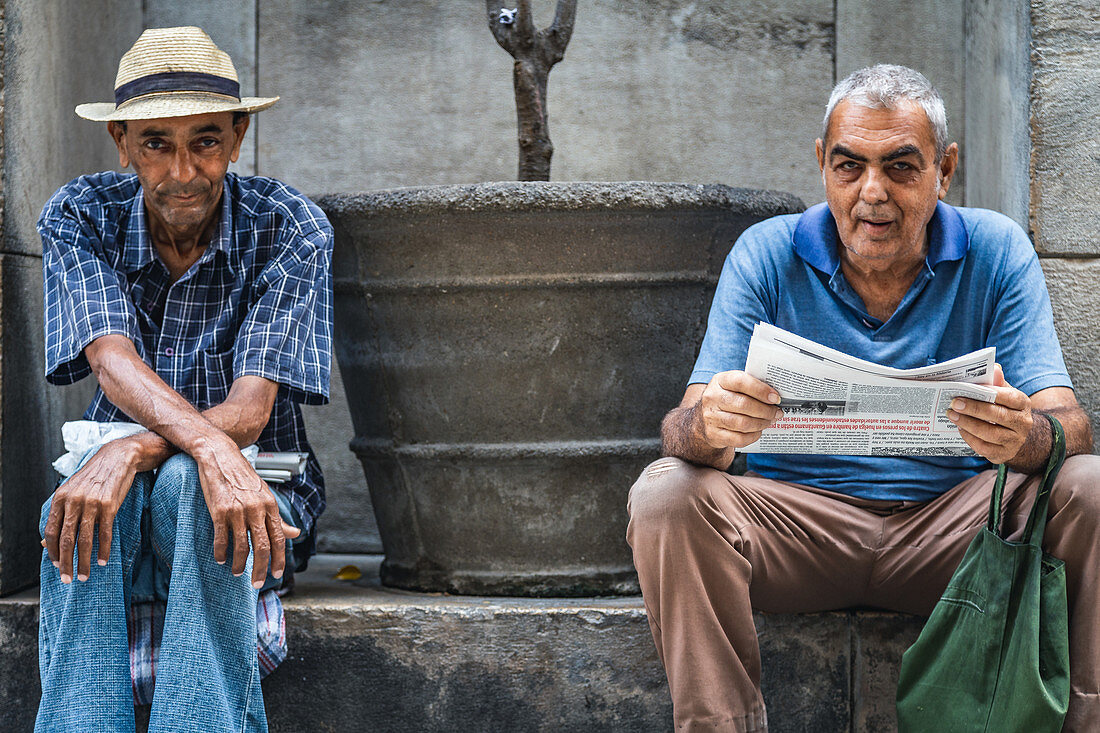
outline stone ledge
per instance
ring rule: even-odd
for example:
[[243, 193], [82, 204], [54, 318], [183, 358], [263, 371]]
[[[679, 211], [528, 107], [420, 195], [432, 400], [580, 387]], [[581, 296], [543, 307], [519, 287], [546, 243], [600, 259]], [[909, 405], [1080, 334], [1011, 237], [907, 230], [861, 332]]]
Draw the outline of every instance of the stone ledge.
[[[382, 588], [377, 581], [378, 556], [320, 555], [299, 578], [295, 594], [285, 600], [290, 646], [290, 658], [263, 683], [271, 731], [443, 731], [466, 730], [626, 731], [671, 729], [671, 708], [663, 672], [656, 657], [640, 598], [534, 599], [466, 597], [414, 593]], [[757, 615], [771, 731], [888, 731], [894, 728], [893, 692], [900, 655], [920, 630], [918, 619], [873, 611], [794, 615]], [[36, 669], [37, 596], [32, 590], [0, 601], [0, 730], [30, 731], [39, 692]], [[343, 564], [355, 564], [364, 571], [363, 579], [352, 582], [331, 579]]]

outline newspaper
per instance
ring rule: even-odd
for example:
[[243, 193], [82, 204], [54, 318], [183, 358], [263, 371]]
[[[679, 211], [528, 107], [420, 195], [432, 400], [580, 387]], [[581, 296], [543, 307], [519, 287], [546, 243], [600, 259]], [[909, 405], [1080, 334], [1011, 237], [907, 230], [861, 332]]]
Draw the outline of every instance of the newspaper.
[[745, 453], [781, 453], [855, 455], [910, 455], [951, 456], [974, 455], [945, 413], [955, 396], [993, 403], [997, 392], [989, 386], [994, 381], [995, 349], [990, 346], [943, 363], [905, 370], [883, 366], [858, 359], [765, 323], [758, 323], [751, 338], [745, 372], [768, 384], [780, 394], [783, 417], [752, 444], [739, 450]]

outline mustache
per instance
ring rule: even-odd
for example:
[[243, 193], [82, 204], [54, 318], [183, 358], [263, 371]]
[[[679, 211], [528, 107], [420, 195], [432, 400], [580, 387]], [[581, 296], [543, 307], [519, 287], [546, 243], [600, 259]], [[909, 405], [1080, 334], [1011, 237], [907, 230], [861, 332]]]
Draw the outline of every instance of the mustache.
[[880, 221], [889, 220], [893, 220], [895, 217], [893, 213], [888, 211], [864, 210], [857, 210], [852, 212], [854, 218]]
[[196, 185], [163, 185], [157, 188], [158, 194], [164, 196], [180, 196], [184, 197], [201, 195], [207, 192], [207, 187], [200, 184]]

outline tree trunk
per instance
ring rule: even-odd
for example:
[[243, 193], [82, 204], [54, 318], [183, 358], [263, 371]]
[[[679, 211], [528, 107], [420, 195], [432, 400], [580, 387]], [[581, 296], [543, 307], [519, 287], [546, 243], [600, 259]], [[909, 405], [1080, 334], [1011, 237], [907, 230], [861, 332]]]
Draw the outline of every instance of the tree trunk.
[[558, 0], [554, 21], [549, 28], [541, 30], [535, 28], [529, 0], [516, 0], [515, 14], [507, 13], [502, 17], [501, 0], [486, 0], [489, 25], [496, 41], [515, 58], [513, 77], [516, 101], [519, 155], [518, 179], [522, 181], [549, 180], [553, 149], [548, 128], [547, 88], [549, 72], [554, 65], [562, 59], [571, 36], [575, 20], [576, 0]]
[[514, 65], [514, 82], [516, 101], [519, 155], [518, 180], [524, 181], [549, 180], [553, 147], [549, 136], [546, 97], [549, 69], [529, 60], [517, 60]]

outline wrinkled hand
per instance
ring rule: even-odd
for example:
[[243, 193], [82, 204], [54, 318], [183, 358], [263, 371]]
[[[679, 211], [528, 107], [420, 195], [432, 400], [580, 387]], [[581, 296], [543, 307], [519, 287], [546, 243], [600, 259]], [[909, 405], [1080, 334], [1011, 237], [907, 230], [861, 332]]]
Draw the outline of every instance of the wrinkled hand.
[[741, 371], [728, 371], [717, 374], [710, 380], [694, 410], [695, 425], [708, 444], [716, 448], [742, 448], [758, 440], [763, 430], [771, 426], [784, 415], [776, 405], [780, 402], [780, 395], [767, 384]]
[[123, 438], [104, 445], [77, 471], [55, 491], [45, 527], [43, 545], [55, 567], [59, 569], [62, 583], [71, 583], [73, 575], [73, 549], [77, 549], [77, 578], [83, 582], [89, 578], [91, 553], [96, 524], [99, 528], [98, 564], [103, 566], [107, 564], [111, 547], [114, 519], [134, 480], [136, 473], [136, 458], [131, 441]]
[[249, 535], [252, 543], [253, 558], [252, 585], [257, 588], [263, 586], [270, 561], [271, 575], [281, 579], [285, 568], [285, 539], [297, 537], [301, 531], [281, 521], [277, 503], [271, 491], [243, 456], [237, 446], [227, 439], [224, 444], [219, 444], [200, 458], [195, 455], [201, 486], [213, 523], [214, 532], [213, 549], [215, 561], [225, 564], [230, 534], [233, 539], [233, 575], [242, 575], [249, 552]]
[[1022, 448], [1030, 433], [1033, 423], [1030, 398], [1022, 392], [1010, 386], [1005, 379], [1000, 364], [995, 367], [994, 385], [997, 392], [995, 403], [987, 403], [970, 399], [956, 398], [947, 413], [948, 418], [955, 422], [963, 439], [974, 451], [994, 464], [1001, 464], [1012, 460]]

